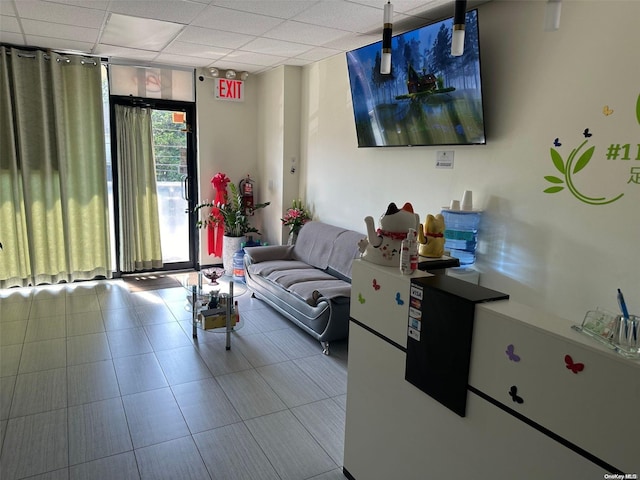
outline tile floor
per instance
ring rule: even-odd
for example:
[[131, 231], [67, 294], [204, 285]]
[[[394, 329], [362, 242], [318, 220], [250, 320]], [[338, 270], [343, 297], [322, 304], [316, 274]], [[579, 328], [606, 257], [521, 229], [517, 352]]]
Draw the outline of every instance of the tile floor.
[[4, 479], [111, 479], [330, 480], [343, 479], [342, 466], [347, 369], [347, 343], [334, 342], [331, 356], [322, 356], [320, 344], [242, 289], [235, 288], [244, 327], [233, 334], [231, 351], [225, 351], [224, 334], [200, 331], [196, 341], [191, 336], [190, 312], [185, 309], [185, 291], [182, 287], [131, 293], [121, 280], [113, 280], [0, 291], [0, 477]]

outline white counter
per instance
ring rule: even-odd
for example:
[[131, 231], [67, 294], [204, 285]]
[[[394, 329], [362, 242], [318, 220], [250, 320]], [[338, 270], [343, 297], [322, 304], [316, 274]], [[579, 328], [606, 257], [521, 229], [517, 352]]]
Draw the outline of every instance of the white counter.
[[[640, 362], [623, 357], [570, 328], [571, 322], [507, 300], [477, 305], [473, 335], [466, 416], [460, 417], [405, 380], [405, 360], [408, 302], [396, 304], [396, 292], [408, 298], [411, 278], [402, 276], [395, 270], [356, 260], [353, 269], [352, 304], [350, 332], [344, 466], [345, 473], [356, 480], [418, 479], [447, 478], [540, 480], [545, 479], [603, 479], [609, 465], [623, 473], [640, 474]], [[574, 364], [580, 363], [585, 366], [575, 374], [564, 360], [568, 354]], [[515, 395], [510, 394], [512, 386], [518, 387]], [[511, 397], [522, 399], [520, 404]]]

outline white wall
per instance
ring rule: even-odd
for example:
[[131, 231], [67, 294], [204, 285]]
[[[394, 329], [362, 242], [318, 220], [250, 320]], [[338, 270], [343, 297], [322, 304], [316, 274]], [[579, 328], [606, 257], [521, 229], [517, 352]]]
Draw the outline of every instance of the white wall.
[[[632, 168], [640, 168], [640, 160], [606, 160], [609, 144], [631, 144], [631, 158], [635, 159], [640, 141], [640, 125], [634, 110], [640, 91], [640, 62], [638, 57], [640, 2], [592, 1], [563, 1], [560, 31], [543, 32], [544, 1], [493, 1], [479, 7], [481, 53], [487, 145], [456, 147], [454, 170], [435, 169], [436, 152], [452, 147], [429, 147], [357, 149], [345, 55], [340, 55], [304, 68], [302, 81], [301, 194], [314, 211], [316, 219], [365, 232], [364, 216], [380, 217], [389, 202], [411, 202], [422, 218], [439, 210], [467, 189], [473, 191], [475, 207], [484, 209], [477, 267], [481, 274], [481, 284], [511, 294], [511, 298], [579, 322], [587, 310], [600, 307], [616, 310], [615, 291], [622, 288], [632, 311], [640, 312], [640, 184], [630, 182]], [[610, 198], [624, 192], [622, 199], [607, 205], [590, 205], [580, 202], [566, 190], [551, 195], [542, 192], [551, 185], [543, 177], [557, 174], [550, 157], [550, 147], [557, 136], [563, 145], [557, 149], [565, 159], [582, 141], [585, 127], [593, 133], [588, 143], [596, 148], [591, 162], [574, 177], [576, 185], [585, 195]], [[615, 111], [611, 116], [602, 114], [605, 104]]]
[[[214, 201], [215, 191], [211, 185], [211, 179], [217, 172], [223, 172], [236, 184], [248, 174], [257, 179], [258, 165], [257, 144], [258, 104], [257, 79], [250, 76], [245, 83], [245, 102], [234, 102], [215, 99], [215, 85], [213, 79], [207, 78], [203, 81], [198, 80], [200, 72], [196, 71], [197, 132], [198, 144], [198, 182], [200, 195], [198, 201]], [[202, 229], [200, 237], [200, 254], [198, 260], [201, 265], [221, 264], [222, 260], [217, 257], [208, 255], [206, 230]], [[261, 229], [262, 221], [259, 211], [251, 224]], [[262, 201], [259, 196], [258, 189], [258, 201]]]

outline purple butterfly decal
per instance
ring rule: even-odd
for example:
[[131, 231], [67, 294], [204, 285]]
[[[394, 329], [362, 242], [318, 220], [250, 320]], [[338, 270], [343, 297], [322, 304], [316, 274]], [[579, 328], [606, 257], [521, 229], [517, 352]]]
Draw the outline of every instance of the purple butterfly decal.
[[506, 351], [505, 352], [509, 359], [510, 360], [515, 362], [519, 362], [520, 360], [520, 356], [514, 353], [514, 346], [513, 344], [509, 344]]

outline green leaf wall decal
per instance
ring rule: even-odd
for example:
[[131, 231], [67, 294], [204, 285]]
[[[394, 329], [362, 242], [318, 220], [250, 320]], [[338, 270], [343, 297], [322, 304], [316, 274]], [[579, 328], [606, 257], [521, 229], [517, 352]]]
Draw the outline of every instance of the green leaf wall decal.
[[552, 186], [554, 187], [550, 187], [544, 190], [544, 193], [555, 193], [559, 192], [565, 188], [562, 186]]
[[545, 176], [544, 178], [548, 181], [552, 183], [558, 183], [556, 184], [563, 183], [565, 182], [561, 179], [557, 177], [553, 176]]
[[595, 149], [595, 146], [592, 146], [583, 153], [580, 157], [574, 168], [573, 172], [574, 174], [580, 171], [581, 170], [588, 164], [592, 157], [593, 153]]
[[565, 168], [563, 160], [561, 156], [558, 151], [551, 147], [550, 152], [553, 163], [556, 168], [560, 173], [565, 174]]

